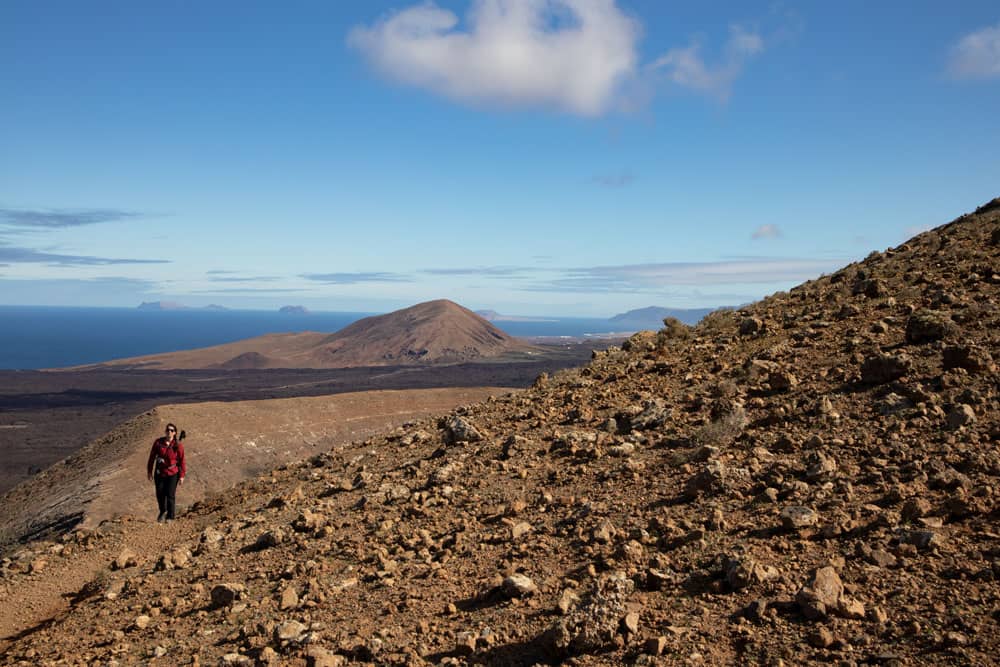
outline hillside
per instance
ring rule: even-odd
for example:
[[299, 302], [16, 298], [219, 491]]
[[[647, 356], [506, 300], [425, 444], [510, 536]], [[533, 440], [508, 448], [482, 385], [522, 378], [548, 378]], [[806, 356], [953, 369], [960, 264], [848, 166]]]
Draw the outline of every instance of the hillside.
[[[189, 664], [342, 665], [530, 665], [568, 661], [575, 665], [690, 664], [992, 665], [1000, 648], [1000, 473], [997, 357], [1000, 344], [1000, 199], [976, 212], [834, 273], [741, 309], [713, 314], [695, 328], [679, 326], [638, 335], [579, 369], [541, 377], [530, 390], [467, 407], [277, 470], [203, 503], [170, 528], [159, 551], [127, 557], [77, 593], [70, 613], [26, 631], [6, 649], [5, 661]], [[55, 544], [35, 543], [3, 568], [5, 597], [73, 555], [124, 538], [133, 527], [111, 523]]]
[[276, 333], [212, 347], [116, 360], [96, 365], [91, 368], [131, 367], [158, 370], [212, 368], [228, 369], [303, 368], [342, 368], [366, 366], [419, 364], [443, 364], [494, 359], [526, 359], [538, 354], [540, 350], [505, 333], [474, 313], [448, 300], [435, 300], [386, 314], [362, 319], [335, 333], [306, 332], [300, 333]]

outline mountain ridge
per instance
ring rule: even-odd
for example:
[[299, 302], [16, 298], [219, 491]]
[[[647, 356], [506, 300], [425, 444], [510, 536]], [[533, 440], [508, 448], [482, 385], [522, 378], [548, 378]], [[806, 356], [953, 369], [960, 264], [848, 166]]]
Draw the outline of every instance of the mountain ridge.
[[444, 364], [505, 358], [522, 359], [538, 353], [540, 349], [505, 333], [471, 311], [449, 300], [441, 299], [422, 303], [386, 314], [363, 318], [334, 333], [313, 332], [275, 333], [206, 348], [120, 359], [87, 366], [92, 368], [128, 367], [158, 369], [185, 369], [208, 368], [231, 369], [296, 368], [330, 368], [410, 364]]

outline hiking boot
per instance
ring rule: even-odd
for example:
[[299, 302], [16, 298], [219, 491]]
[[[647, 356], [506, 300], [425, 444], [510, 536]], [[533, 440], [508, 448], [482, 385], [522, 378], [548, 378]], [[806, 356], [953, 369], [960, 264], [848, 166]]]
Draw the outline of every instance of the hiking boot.
[[167, 520], [165, 514], [160, 514], [158, 515], [157, 520], [158, 523], [163, 523]]

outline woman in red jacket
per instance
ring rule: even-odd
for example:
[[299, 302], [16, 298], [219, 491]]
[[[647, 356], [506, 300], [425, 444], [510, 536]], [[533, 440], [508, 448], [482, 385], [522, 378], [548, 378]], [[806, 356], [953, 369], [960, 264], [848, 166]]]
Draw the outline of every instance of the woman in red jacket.
[[175, 519], [175, 496], [178, 483], [183, 483], [186, 473], [186, 462], [182, 441], [186, 434], [182, 431], [178, 437], [176, 426], [171, 423], [166, 426], [166, 435], [157, 439], [153, 444], [147, 465], [147, 477], [155, 482], [156, 495], [159, 508], [158, 523]]

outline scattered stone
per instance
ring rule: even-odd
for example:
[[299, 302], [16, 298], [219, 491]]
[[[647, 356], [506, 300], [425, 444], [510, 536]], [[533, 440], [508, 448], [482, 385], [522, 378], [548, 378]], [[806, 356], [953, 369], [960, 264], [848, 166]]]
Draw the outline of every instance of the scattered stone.
[[905, 336], [908, 343], [918, 344], [936, 341], [946, 337], [955, 330], [955, 323], [947, 313], [928, 309], [920, 309], [911, 315], [906, 325]]
[[273, 547], [283, 543], [286, 539], [286, 535], [284, 531], [279, 528], [274, 528], [276, 529], [266, 531], [259, 536], [255, 543], [255, 548], [262, 549]]
[[865, 358], [861, 366], [861, 382], [868, 384], [883, 384], [894, 381], [906, 375], [912, 366], [912, 360], [906, 355], [902, 353], [894, 354], [876, 354]]
[[837, 608], [844, 591], [843, 585], [839, 576], [834, 568], [829, 566], [817, 569], [809, 582], [799, 590], [796, 596], [796, 601], [807, 618], [814, 620], [825, 618], [829, 612]]
[[804, 506], [793, 505], [784, 508], [780, 515], [782, 526], [787, 530], [799, 530], [816, 526], [819, 520], [819, 515], [812, 509]]
[[211, 596], [212, 604], [217, 607], [229, 606], [242, 599], [246, 594], [247, 589], [243, 584], [237, 583], [223, 583], [213, 587], [211, 591]]
[[806, 474], [806, 478], [811, 481], [815, 481], [826, 478], [836, 473], [838, 467], [835, 459], [821, 452], [812, 452], [807, 459], [808, 466]]
[[298, 606], [299, 602], [299, 597], [294, 587], [289, 585], [282, 589], [279, 601], [279, 608], [282, 610], [292, 609]]
[[865, 607], [860, 601], [846, 596], [841, 596], [837, 606], [837, 612], [842, 616], [849, 619], [862, 620], [866, 617]]
[[617, 532], [613, 524], [608, 519], [602, 519], [594, 529], [592, 535], [593, 541], [598, 543], [605, 544], [612, 542]]
[[817, 626], [809, 635], [809, 643], [816, 648], [825, 649], [833, 645], [835, 639], [833, 633], [826, 626]]
[[768, 379], [768, 384], [773, 391], [787, 391], [797, 386], [799, 382], [796, 376], [787, 370], [779, 370], [769, 374]]
[[483, 437], [479, 430], [469, 421], [461, 416], [455, 416], [446, 424], [446, 437], [448, 444], [454, 445], [481, 441]]
[[511, 528], [511, 536], [514, 541], [518, 541], [533, 530], [531, 524], [522, 521], [514, 524]]
[[926, 499], [919, 497], [914, 497], [907, 500], [904, 504], [901, 510], [901, 517], [904, 521], [911, 522], [921, 517], [928, 515], [932, 510], [932, 506]]
[[754, 584], [776, 579], [781, 575], [773, 566], [763, 564], [746, 556], [738, 556], [726, 560], [724, 567], [725, 580], [734, 591], [745, 588]]
[[342, 667], [348, 663], [347, 657], [339, 654], [333, 653], [322, 647], [314, 644], [310, 644], [305, 651], [307, 662], [307, 667]]
[[944, 543], [943, 535], [933, 530], [905, 530], [900, 533], [899, 540], [901, 544], [907, 544], [912, 545], [921, 550], [934, 550], [940, 548]]
[[138, 558], [134, 551], [126, 547], [115, 558], [112, 562], [112, 570], [120, 570], [138, 565]]
[[950, 370], [956, 368], [961, 368], [974, 373], [991, 372], [996, 372], [996, 366], [989, 352], [982, 347], [970, 345], [946, 346], [942, 352], [942, 359], [944, 370]]
[[632, 417], [630, 423], [631, 428], [635, 430], [645, 430], [655, 428], [663, 425], [669, 417], [669, 412], [663, 400], [657, 398], [644, 403], [642, 411], [639, 414]]
[[894, 393], [890, 393], [875, 403], [875, 408], [878, 414], [883, 416], [887, 416], [904, 412], [913, 408], [914, 404], [909, 398]]
[[564, 589], [557, 603], [557, 607], [561, 614], [567, 614], [576, 606], [580, 599], [573, 589]]
[[323, 527], [326, 523], [326, 517], [321, 514], [312, 512], [308, 509], [304, 509], [292, 523], [292, 528], [298, 532], [314, 532]]
[[622, 620], [622, 628], [624, 632], [633, 636], [638, 634], [640, 618], [638, 612], [628, 612]]
[[502, 592], [508, 597], [512, 598], [529, 596], [537, 592], [538, 588], [531, 578], [523, 574], [515, 573], [505, 578], [501, 585]]
[[275, 627], [274, 634], [275, 640], [279, 642], [299, 642], [304, 636], [308, 630], [307, 626], [296, 620], [289, 620], [281, 623]]
[[612, 646], [618, 634], [621, 620], [627, 612], [626, 607], [628, 598], [634, 590], [634, 582], [620, 574], [612, 574], [598, 579], [576, 608], [553, 624], [541, 637], [541, 642], [549, 654], [563, 656], [598, 652]]
[[134, 619], [133, 623], [133, 627], [140, 630], [146, 629], [150, 625], [152, 620], [150, 616], [146, 615], [139, 615]]
[[974, 410], [970, 405], [964, 404], [959, 404], [950, 411], [947, 416], [947, 426], [949, 430], [957, 430], [961, 428], [975, 423], [976, 417]]
[[644, 653], [655, 656], [660, 656], [665, 652], [667, 645], [667, 637], [660, 635], [662, 636], [648, 638], [644, 645]]
[[125, 590], [126, 585], [126, 581], [122, 579], [116, 579], [108, 584], [103, 593], [103, 597], [108, 600], [114, 600], [119, 598]]

